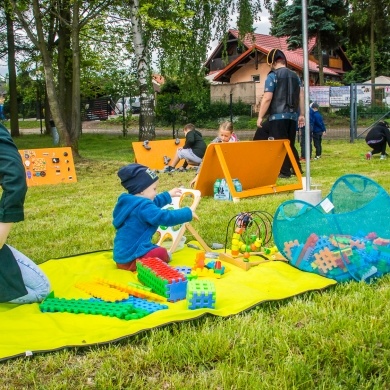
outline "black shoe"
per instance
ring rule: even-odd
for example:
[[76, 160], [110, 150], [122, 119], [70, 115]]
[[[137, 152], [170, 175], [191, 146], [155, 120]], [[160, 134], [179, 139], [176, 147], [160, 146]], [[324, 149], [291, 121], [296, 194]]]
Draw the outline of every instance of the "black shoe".
[[279, 173], [278, 178], [284, 179], [288, 179], [291, 178], [291, 175], [288, 175], [280, 174]]
[[163, 173], [167, 173], [175, 171], [175, 168], [171, 166], [166, 166], [163, 171]]

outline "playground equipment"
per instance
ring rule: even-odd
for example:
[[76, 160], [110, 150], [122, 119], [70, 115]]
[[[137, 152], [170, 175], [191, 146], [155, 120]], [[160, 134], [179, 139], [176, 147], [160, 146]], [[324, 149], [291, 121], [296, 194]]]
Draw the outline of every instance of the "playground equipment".
[[29, 186], [34, 186], [48, 184], [71, 183], [77, 182], [76, 172], [74, 166], [72, 151], [70, 147], [65, 147], [61, 148], [29, 149], [19, 150], [25, 168], [27, 185]]
[[[209, 144], [206, 151], [199, 173], [199, 175], [194, 188], [201, 191], [202, 196], [213, 196], [214, 188], [214, 184], [217, 179], [225, 178], [233, 200], [238, 200], [242, 198], [302, 189], [302, 177], [298, 166], [296, 162], [289, 144], [289, 140], [270, 140], [268, 141], [244, 141], [238, 142]], [[286, 155], [290, 157], [291, 163], [296, 176], [294, 182], [292, 179], [285, 185], [277, 183], [282, 164]], [[237, 191], [234, 185], [233, 178], [239, 178], [242, 185], [242, 191]]]
[[175, 155], [178, 148], [183, 147], [185, 143], [185, 139], [170, 139], [168, 140], [160, 140], [137, 142], [133, 142], [132, 145], [134, 152], [135, 160], [134, 162], [145, 165], [152, 169], [158, 170], [162, 170], [169, 160], [171, 158]]

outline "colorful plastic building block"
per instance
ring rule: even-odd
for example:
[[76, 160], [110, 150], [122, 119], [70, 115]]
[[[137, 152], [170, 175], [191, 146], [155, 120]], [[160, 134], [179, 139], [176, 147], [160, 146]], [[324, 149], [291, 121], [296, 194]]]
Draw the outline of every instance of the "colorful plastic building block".
[[38, 306], [42, 312], [56, 313], [54, 312], [67, 312], [75, 314], [83, 314], [100, 315], [120, 318], [118, 319], [130, 320], [142, 318], [149, 314], [147, 311], [135, 308], [131, 305], [125, 305], [118, 303], [99, 301], [93, 301], [82, 299], [74, 299], [56, 298], [53, 292]]
[[[131, 296], [128, 299], [118, 302], [118, 304], [125, 304], [123, 305], [129, 304], [133, 306], [134, 308], [143, 310], [147, 312], [149, 314], [151, 314], [157, 311], [162, 310], [168, 309], [168, 305], [161, 304], [154, 302], [149, 301], [145, 299]], [[91, 298], [90, 301], [95, 301], [99, 299], [93, 298]]]
[[94, 297], [103, 299], [104, 301], [113, 302], [120, 301], [128, 298], [129, 294], [119, 290], [103, 284], [97, 281], [93, 282], [82, 282], [76, 283], [75, 287], [79, 288]]
[[153, 292], [166, 298], [170, 302], [175, 302], [186, 298], [187, 280], [184, 275], [157, 258], [148, 258], [146, 259], [141, 259], [137, 261], [137, 275], [140, 282], [151, 288]]
[[149, 301], [145, 299], [141, 298], [134, 297], [130, 297], [126, 300], [119, 303], [125, 304], [129, 304], [133, 306], [134, 308], [143, 310], [151, 314], [157, 311], [162, 310], [168, 309], [168, 305]]
[[127, 285], [120, 283], [100, 278], [96, 280], [97, 282], [110, 287], [126, 293], [133, 296], [152, 300], [157, 301], [161, 301], [163, 302], [167, 300], [161, 296], [152, 292], [151, 293], [151, 288], [143, 286], [140, 289], [139, 285], [134, 286], [132, 285]]
[[210, 308], [214, 309], [216, 302], [216, 295], [215, 286], [212, 281], [204, 280], [193, 280], [188, 282], [187, 295], [188, 308], [192, 310], [200, 308]]

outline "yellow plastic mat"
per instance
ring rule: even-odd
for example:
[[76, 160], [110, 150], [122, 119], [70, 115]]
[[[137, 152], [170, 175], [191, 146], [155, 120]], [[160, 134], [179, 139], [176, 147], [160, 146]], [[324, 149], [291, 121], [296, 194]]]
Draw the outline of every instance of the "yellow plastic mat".
[[[335, 281], [313, 274], [300, 271], [283, 262], [274, 261], [254, 267], [248, 271], [244, 271], [234, 266], [226, 264], [230, 270], [220, 279], [213, 279], [216, 289], [216, 309], [188, 310], [186, 300], [168, 304], [168, 309], [158, 311], [141, 319], [129, 321], [97, 315], [62, 313], [41, 313], [38, 304], [17, 305], [9, 304], [0, 304], [0, 360], [43, 352], [48, 352], [67, 347], [78, 347], [111, 342], [165, 324], [197, 318], [207, 313], [223, 317], [236, 314], [266, 301], [279, 300], [294, 296], [309, 291], [320, 290], [335, 284]], [[112, 259], [112, 251], [101, 251], [60, 259], [52, 259], [40, 265], [49, 278], [56, 297], [71, 298], [89, 298], [89, 295], [75, 287], [76, 282], [91, 281], [98, 277], [123, 283], [138, 282], [136, 274], [117, 269]], [[172, 266], [186, 265], [193, 266], [197, 250], [186, 247], [173, 254]]]

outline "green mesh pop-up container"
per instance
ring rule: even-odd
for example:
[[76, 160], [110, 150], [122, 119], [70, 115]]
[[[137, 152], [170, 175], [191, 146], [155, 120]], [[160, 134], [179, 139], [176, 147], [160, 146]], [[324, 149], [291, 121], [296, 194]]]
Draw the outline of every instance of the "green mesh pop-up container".
[[280, 205], [276, 211], [273, 223], [273, 234], [275, 243], [281, 253], [289, 260], [290, 264], [302, 270], [319, 274], [336, 280], [340, 282], [352, 280], [367, 280], [378, 277], [390, 271], [390, 196], [381, 186], [369, 178], [359, 175], [350, 174], [340, 177], [334, 184], [330, 192], [318, 205], [314, 206], [306, 202], [298, 200], [287, 201]]

